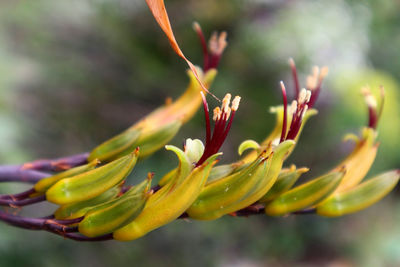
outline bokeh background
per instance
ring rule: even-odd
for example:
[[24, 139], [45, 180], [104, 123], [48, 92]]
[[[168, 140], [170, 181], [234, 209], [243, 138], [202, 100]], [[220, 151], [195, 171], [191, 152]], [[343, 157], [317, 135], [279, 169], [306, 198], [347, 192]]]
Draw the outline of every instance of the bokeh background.
[[[379, 129], [380, 151], [369, 177], [385, 170], [400, 167], [400, 108], [399, 104], [400, 60], [400, 2], [391, 0], [339, 1], [227, 0], [167, 0], [166, 5], [178, 40], [184, 53], [195, 63], [202, 64], [202, 55], [198, 40], [191, 27], [193, 21], [198, 20], [207, 36], [214, 30], [227, 30], [229, 46], [221, 61], [219, 74], [212, 90], [220, 98], [228, 91], [242, 96], [242, 103], [229, 137], [223, 148], [225, 163], [237, 159], [236, 149], [242, 140], [250, 138], [261, 141], [274, 126], [274, 116], [268, 112], [270, 106], [280, 104], [279, 80], [285, 81], [289, 90], [293, 87], [287, 59], [292, 56], [296, 61], [303, 84], [313, 65], [329, 66], [330, 72], [317, 105], [320, 113], [308, 123], [296, 151], [287, 162], [312, 168], [303, 180], [320, 174], [335, 165], [353, 147], [341, 141], [344, 134], [358, 131], [367, 122], [367, 111], [359, 88], [368, 85], [376, 93], [379, 85], [385, 85], [387, 99]], [[167, 96], [177, 97], [184, 90], [188, 81], [185, 63], [174, 54], [165, 37], [155, 22], [143, 0], [46, 0], [24, 1], [1, 0], [0, 8], [0, 160], [3, 164], [20, 163], [39, 158], [49, 158], [87, 151], [106, 139], [121, 131], [162, 103]], [[78, 243], [43, 232], [27, 231], [0, 224], [0, 266], [400, 266], [400, 190], [396, 190], [391, 195], [372, 207], [357, 214], [331, 219], [309, 216], [232, 218], [227, 216], [212, 222], [177, 221], [133, 242]], [[129, 179], [133, 183], [143, 178], [147, 171], [155, 171], [156, 179], [175, 165], [170, 153], [161, 151], [137, 166]], [[171, 143], [179, 146], [186, 137], [204, 138], [203, 114], [199, 112], [194, 119], [183, 127], [180, 133]], [[36, 205], [35, 212], [22, 210], [24, 215], [47, 215], [55, 207]], [[0, 192], [19, 192], [24, 186], [9, 183], [0, 185]], [[210, 105], [217, 104], [210, 98]]]

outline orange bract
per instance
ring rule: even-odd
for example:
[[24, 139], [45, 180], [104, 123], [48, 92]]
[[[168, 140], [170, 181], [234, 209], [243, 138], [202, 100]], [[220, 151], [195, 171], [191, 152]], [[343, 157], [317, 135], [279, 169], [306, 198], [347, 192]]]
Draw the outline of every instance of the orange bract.
[[145, 0], [150, 9], [154, 17], [159, 25], [166, 35], [172, 47], [178, 56], [184, 59], [194, 74], [194, 75], [204, 91], [211, 95], [218, 100], [218, 98], [208, 91], [201, 81], [196, 70], [194, 65], [186, 58], [179, 46], [175, 38], [169, 19], [164, 3], [164, 0]]

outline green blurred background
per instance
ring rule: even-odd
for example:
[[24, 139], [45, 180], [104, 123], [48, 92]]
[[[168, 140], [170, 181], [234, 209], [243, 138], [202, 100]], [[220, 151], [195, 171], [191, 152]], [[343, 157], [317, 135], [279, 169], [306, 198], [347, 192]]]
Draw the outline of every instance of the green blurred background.
[[[400, 79], [400, 2], [391, 0], [365, 1], [201, 0], [167, 0], [166, 5], [178, 40], [184, 53], [195, 63], [202, 63], [201, 48], [191, 26], [194, 20], [199, 22], [207, 36], [214, 30], [227, 30], [229, 46], [220, 64], [220, 71], [212, 90], [220, 98], [227, 92], [242, 95], [242, 103], [227, 141], [223, 148], [225, 163], [237, 159], [236, 150], [241, 141], [249, 138], [261, 141], [274, 125], [274, 117], [268, 113], [269, 106], [280, 104], [279, 80], [285, 81], [288, 88], [293, 88], [287, 58], [294, 57], [303, 84], [313, 65], [329, 66], [330, 72], [317, 105], [320, 114], [309, 122], [295, 152], [287, 162], [312, 168], [307, 177], [318, 175], [332, 167], [352, 149], [351, 144], [341, 142], [342, 136], [349, 132], [357, 133], [367, 120], [367, 111], [359, 90], [367, 84], [376, 92], [379, 85], [384, 85], [387, 93], [385, 110], [379, 128], [379, 139], [382, 143], [375, 163], [369, 176], [400, 166], [400, 127], [399, 85]], [[0, 4], [0, 136], [1, 142], [0, 159], [3, 164], [20, 163], [39, 158], [49, 158], [87, 151], [106, 139], [121, 131], [162, 103], [167, 96], [177, 97], [184, 90], [188, 81], [185, 63], [174, 54], [165, 37], [155, 22], [143, 0], [46, 0], [22, 1], [2, 0]], [[133, 242], [78, 243], [45, 233], [23, 230], [0, 224], [0, 266], [400, 266], [400, 198], [398, 190], [374, 206], [357, 214], [331, 219], [309, 216], [232, 218], [228, 216], [213, 222], [177, 221]], [[146, 161], [139, 164], [129, 179], [133, 183], [143, 178], [147, 171], [156, 171], [156, 179], [175, 165], [172, 154], [161, 150]], [[186, 137], [204, 138], [203, 114], [199, 111], [195, 118], [183, 127], [180, 133], [171, 143], [179, 146]], [[22, 210], [23, 214], [35, 216], [46, 215], [55, 207], [35, 205], [36, 212]], [[1, 192], [19, 192], [24, 186], [9, 183], [0, 185]], [[218, 104], [210, 98], [210, 105]]]

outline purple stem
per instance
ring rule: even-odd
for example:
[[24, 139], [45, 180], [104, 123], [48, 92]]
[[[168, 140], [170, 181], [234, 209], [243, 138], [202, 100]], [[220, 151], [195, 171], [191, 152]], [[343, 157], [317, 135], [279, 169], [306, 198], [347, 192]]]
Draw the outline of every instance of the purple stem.
[[42, 179], [43, 178], [50, 176], [51, 174], [30, 169], [23, 169], [21, 165], [4, 165], [0, 166], [0, 182], [16, 182], [35, 183]]
[[10, 194], [0, 195], [0, 199], [4, 199], [19, 200], [27, 198], [32, 194], [36, 192], [34, 188], [31, 188], [30, 190], [24, 191], [20, 193], [14, 194]]
[[66, 238], [78, 241], [99, 241], [112, 240], [113, 238], [112, 234], [108, 234], [97, 237], [92, 238], [84, 236], [78, 233], [77, 234], [78, 228], [77, 226], [68, 226], [72, 224], [79, 223], [83, 218], [83, 217], [67, 220], [59, 220], [44, 218], [29, 218], [11, 214], [0, 210], [0, 220], [8, 224], [18, 227], [26, 229], [35, 230], [42, 230], [47, 231]]
[[6, 199], [0, 199], [0, 206], [20, 207], [21, 207], [41, 202], [46, 200], [46, 196], [45, 195], [41, 195], [33, 198], [28, 198], [20, 200]]
[[96, 237], [87, 237], [82, 235], [78, 233], [66, 233], [62, 235], [63, 237], [77, 241], [89, 242], [98, 241], [104, 241], [113, 240], [113, 234], [111, 233]]
[[47, 219], [39, 218], [29, 218], [11, 214], [4, 211], [0, 211], [0, 220], [4, 221], [4, 222], [17, 227], [33, 230], [43, 230], [58, 234], [64, 234], [70, 232], [77, 232], [77, 226], [68, 226], [68, 224], [72, 224], [68, 220], [63, 223], [65, 224], [59, 223], [64, 221], [58, 220]]
[[87, 163], [87, 159], [89, 155], [89, 153], [81, 153], [83, 154], [78, 154], [70, 156], [54, 159], [41, 159], [26, 163], [22, 165], [22, 169], [28, 170], [49, 171], [56, 172], [65, 170], [78, 166], [82, 165]]

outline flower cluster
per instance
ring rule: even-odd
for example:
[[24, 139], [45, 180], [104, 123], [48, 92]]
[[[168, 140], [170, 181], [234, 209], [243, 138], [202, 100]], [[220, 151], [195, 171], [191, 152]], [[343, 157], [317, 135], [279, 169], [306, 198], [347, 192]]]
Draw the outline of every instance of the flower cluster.
[[[186, 58], [176, 42], [163, 1], [146, 0], [157, 21], [167, 36], [175, 52], [188, 63], [190, 82], [186, 91], [176, 101], [170, 101], [145, 117], [123, 132], [99, 145], [90, 152], [53, 160], [40, 160], [14, 166], [0, 166], [0, 182], [15, 181], [33, 183], [32, 188], [21, 193], [0, 195], [0, 205], [14, 210], [0, 210], [0, 220], [13, 226], [35, 230], [43, 230], [68, 238], [80, 241], [96, 241], [113, 239], [123, 241], [134, 240], [177, 219], [184, 218], [196, 220], [214, 220], [226, 215], [245, 216], [260, 214], [275, 216], [312, 213], [322, 216], [333, 217], [356, 212], [366, 208], [383, 198], [395, 187], [400, 177], [400, 170], [392, 170], [363, 181], [375, 159], [378, 148], [377, 137], [377, 126], [383, 110], [383, 87], [379, 106], [368, 88], [363, 90], [368, 109], [368, 125], [361, 130], [360, 136], [351, 136], [356, 143], [352, 152], [339, 164], [320, 176], [298, 185], [297, 181], [309, 168], [297, 168], [292, 164], [285, 168], [286, 161], [299, 139], [307, 119], [316, 114], [315, 105], [328, 69], [315, 67], [307, 78], [305, 89], [301, 89], [294, 60], [289, 60], [294, 83], [295, 100], [289, 105], [285, 85], [280, 83], [284, 104], [273, 109], [277, 116], [276, 127], [260, 144], [252, 140], [245, 140], [239, 147], [240, 159], [230, 164], [218, 165], [221, 147], [227, 137], [239, 107], [240, 97], [236, 96], [233, 100], [231, 94], [226, 94], [219, 107], [215, 108], [211, 116], [206, 98], [216, 74], [216, 69], [227, 44], [225, 32], [211, 35], [208, 47], [200, 25], [195, 23], [194, 28], [200, 39], [204, 56], [204, 69], [197, 68]], [[165, 174], [156, 186], [151, 186], [154, 173], [150, 173], [143, 181], [133, 186], [126, 185], [126, 179], [139, 160], [146, 160], [148, 156], [163, 147], [177, 156], [177, 167]], [[205, 144], [197, 139], [186, 139], [183, 149], [168, 144], [183, 124], [193, 116], [201, 105], [205, 111]], [[15, 215], [18, 208], [45, 201], [58, 205], [56, 210], [46, 217], [34, 218]], [[252, 150], [243, 155], [247, 149]]]

